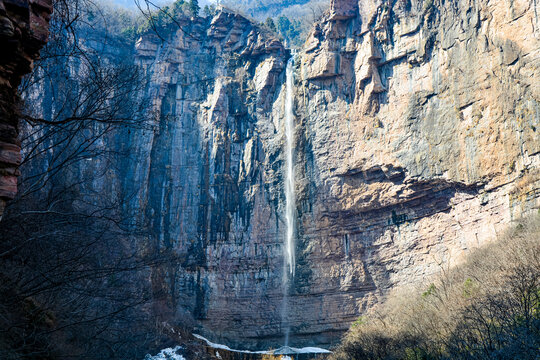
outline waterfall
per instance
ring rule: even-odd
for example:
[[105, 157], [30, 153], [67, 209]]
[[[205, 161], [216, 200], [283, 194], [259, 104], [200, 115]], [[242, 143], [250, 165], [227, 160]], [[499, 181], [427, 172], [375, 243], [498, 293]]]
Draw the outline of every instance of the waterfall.
[[288, 346], [289, 340], [290, 326], [288, 305], [289, 291], [289, 282], [294, 277], [295, 269], [295, 228], [296, 216], [295, 212], [296, 208], [295, 190], [294, 157], [294, 114], [293, 110], [294, 102], [294, 68], [294, 55], [288, 60], [286, 71], [286, 91], [285, 114], [285, 132], [286, 138], [285, 151], [286, 155], [285, 182], [285, 193], [286, 207], [285, 211], [286, 227], [286, 234], [284, 250], [284, 268], [282, 280], [283, 290], [284, 294], [282, 306], [282, 327], [285, 333], [285, 346]]
[[285, 216], [286, 220], [286, 239], [285, 248], [286, 250], [285, 259], [289, 269], [289, 275], [294, 278], [295, 266], [295, 216], [296, 202], [295, 193], [294, 154], [294, 111], [293, 113], [294, 99], [293, 89], [294, 83], [294, 55], [288, 61], [286, 72], [286, 92], [285, 115], [286, 152], [286, 171], [285, 188], [286, 210]]

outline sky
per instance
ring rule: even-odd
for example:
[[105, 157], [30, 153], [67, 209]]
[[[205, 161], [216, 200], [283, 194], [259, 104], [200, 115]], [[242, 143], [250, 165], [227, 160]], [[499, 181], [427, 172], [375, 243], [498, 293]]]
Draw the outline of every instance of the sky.
[[[122, 6], [127, 8], [136, 9], [135, 0], [107, 0], [111, 3]], [[153, 4], [160, 5], [164, 5], [173, 1], [174, 0], [151, 0]], [[204, 6], [205, 4], [210, 3], [215, 3], [215, 0], [199, 0], [199, 4]], [[139, 0], [140, 4], [144, 4], [144, 0]]]
[[[125, 7], [130, 8], [136, 8], [135, 1], [136, 0], [109, 0], [109, 2]], [[167, 0], [152, 0], [152, 3], [154, 3], [157, 5], [162, 5], [167, 3], [171, 1]], [[144, 1], [145, 0], [139, 0], [140, 4], [142, 5]]]

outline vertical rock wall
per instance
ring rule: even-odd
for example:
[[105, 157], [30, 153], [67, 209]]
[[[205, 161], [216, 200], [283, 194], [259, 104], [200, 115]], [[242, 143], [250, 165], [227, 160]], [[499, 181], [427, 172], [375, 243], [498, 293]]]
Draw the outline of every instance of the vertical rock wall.
[[[515, 218], [536, 212], [540, 204], [538, 114], [538, 17], [531, 2], [447, 1], [334, 1], [324, 19], [316, 25], [296, 64], [296, 163], [299, 228], [296, 275], [290, 290], [289, 310], [293, 345], [330, 344], [365, 310], [380, 301], [393, 287], [421, 281], [438, 272], [441, 264], [455, 264], [467, 251], [492, 239]], [[138, 44], [139, 59], [152, 75], [150, 95], [159, 111], [155, 130], [140, 141], [141, 161], [137, 162], [135, 186], [146, 184], [140, 195], [142, 221], [147, 221], [157, 248], [171, 248], [186, 259], [181, 265], [156, 276], [173, 295], [173, 307], [192, 314], [209, 338], [239, 346], [279, 346], [284, 333], [281, 324], [284, 225], [283, 162], [284, 64], [287, 57], [283, 48], [243, 18], [223, 11], [205, 30], [197, 23], [165, 44], [147, 37]]]
[[[296, 275], [290, 289], [289, 309], [292, 345], [331, 344], [361, 313], [378, 302], [394, 287], [423, 280], [438, 272], [441, 264], [455, 264], [467, 251], [486, 242], [505, 229], [512, 219], [536, 212], [539, 207], [538, 69], [539, 47], [536, 12], [528, 2], [507, 3], [483, 1], [335, 1], [324, 19], [316, 25], [296, 64], [296, 178], [299, 220]], [[285, 330], [281, 328], [284, 226], [284, 69], [288, 54], [278, 41], [244, 18], [223, 10], [212, 21], [186, 18], [165, 42], [150, 34], [138, 41], [136, 60], [147, 74], [149, 86], [144, 95], [152, 105], [151, 128], [135, 131], [120, 140], [132, 153], [118, 174], [125, 197], [133, 193], [128, 210], [143, 228], [141, 251], [178, 254], [180, 261], [155, 271], [151, 279], [157, 291], [168, 293], [169, 321], [194, 320], [202, 333], [215, 341], [243, 347], [276, 347], [282, 343]]]
[[194, 317], [205, 335], [241, 343], [241, 332], [252, 345], [263, 344], [266, 336], [281, 337], [281, 320], [282, 224], [282, 141], [281, 116], [284, 103], [280, 95], [288, 55], [280, 42], [246, 19], [224, 10], [216, 15], [210, 23], [203, 19], [184, 19], [175, 33], [164, 42], [150, 33], [138, 42], [136, 60], [148, 74], [149, 84], [147, 95], [155, 109], [152, 129], [133, 133], [128, 142], [134, 147], [133, 160], [127, 167], [125, 191], [136, 193], [131, 208], [149, 234], [148, 246], [152, 251], [177, 254], [183, 261], [154, 274], [153, 279], [159, 289], [170, 294], [169, 302], [163, 305], [174, 309], [174, 315], [182, 319]]
[[31, 71], [33, 61], [38, 55], [41, 48], [45, 45], [48, 35], [48, 24], [52, 10], [52, 0], [0, 0], [0, 7], [0, 157], [0, 218], [2, 214], [7, 200], [13, 199], [17, 191], [18, 166], [21, 160], [20, 145], [18, 138], [19, 127], [18, 104], [19, 100], [17, 89], [23, 76]]
[[[297, 250], [304, 261], [305, 282], [298, 278], [296, 333], [300, 335], [305, 327], [316, 333], [344, 330], [364, 310], [382, 299], [386, 293], [397, 286], [422, 281], [446, 266], [459, 262], [464, 253], [496, 237], [515, 218], [537, 213], [540, 206], [540, 163], [539, 108], [540, 24], [535, 1], [392, 1], [372, 0], [355, 2], [335, 0], [325, 19], [316, 26], [306, 44], [298, 72], [299, 145], [298, 163], [303, 172], [298, 181], [301, 221], [301, 245]], [[304, 316], [315, 305], [321, 310], [315, 318], [307, 320]]]

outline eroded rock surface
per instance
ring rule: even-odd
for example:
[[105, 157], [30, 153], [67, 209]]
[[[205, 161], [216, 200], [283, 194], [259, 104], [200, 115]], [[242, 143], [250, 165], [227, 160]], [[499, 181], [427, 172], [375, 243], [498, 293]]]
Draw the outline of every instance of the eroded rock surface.
[[[457, 263], [465, 252], [492, 239], [515, 218], [537, 211], [539, 204], [540, 141], [538, 136], [539, 62], [538, 18], [531, 2], [457, 1], [334, 1], [325, 18], [316, 25], [296, 65], [296, 165], [299, 226], [296, 275], [290, 290], [289, 308], [293, 345], [330, 344], [366, 309], [380, 301], [394, 286], [420, 281], [439, 271], [441, 264]], [[223, 11], [214, 19], [207, 30], [190, 31], [191, 37], [180, 32], [165, 46], [148, 38], [139, 43], [139, 59], [152, 72], [152, 97], [160, 111], [159, 130], [142, 143], [143, 161], [134, 173], [145, 173], [144, 213], [154, 230], [155, 241], [186, 256], [185, 263], [170, 275], [177, 309], [189, 309], [210, 338], [234, 345], [260, 347], [280, 345], [282, 338], [284, 211], [283, 179], [284, 159], [284, 66], [287, 54], [277, 41], [265, 36], [245, 19]]]
[[0, 0], [0, 152], [0, 216], [1, 218], [7, 200], [13, 199], [17, 192], [17, 186], [18, 166], [21, 161], [21, 153], [20, 143], [18, 138], [19, 128], [18, 104], [19, 100], [17, 89], [23, 76], [31, 71], [33, 61], [38, 55], [40, 50], [46, 43], [48, 35], [48, 25], [52, 9], [52, 0]]
[[281, 286], [282, 254], [281, 222], [282, 182], [282, 134], [280, 114], [283, 105], [279, 96], [288, 54], [280, 42], [241, 16], [223, 10], [210, 21], [186, 18], [178, 31], [164, 43], [151, 33], [138, 41], [136, 60], [148, 74], [150, 83], [147, 95], [154, 105], [156, 118], [153, 130], [133, 133], [129, 141], [136, 150], [127, 177], [124, 173], [125, 193], [136, 193], [131, 207], [150, 234], [148, 247], [156, 251], [173, 251], [185, 260], [177, 267], [164, 270], [153, 277], [155, 284], [171, 295], [169, 303], [164, 306], [175, 308], [175, 316], [194, 319], [203, 326], [202, 332], [216, 340], [239, 341], [243, 337], [252, 338], [250, 346], [264, 345], [266, 336], [281, 337], [280, 314], [283, 291]]
[[[381, 299], [388, 290], [396, 286], [419, 281], [438, 271], [440, 266], [457, 262], [465, 252], [494, 238], [515, 218], [538, 211], [540, 188], [539, 86], [540, 46], [539, 20], [533, 1], [359, 1], [357, 14], [350, 2], [335, 0], [328, 15], [312, 32], [298, 68], [298, 170], [303, 172], [297, 183], [301, 205], [301, 243], [297, 250], [304, 259], [302, 270], [307, 277], [297, 279], [296, 333], [302, 333], [304, 324], [317, 334], [343, 329], [365, 309]], [[315, 307], [321, 310], [314, 322], [305, 321], [305, 314]]]
[[[439, 271], [441, 264], [455, 264], [470, 249], [487, 242], [508, 226], [512, 219], [538, 211], [540, 148], [538, 133], [539, 61], [538, 18], [530, 2], [457, 1], [335, 1], [324, 19], [317, 24], [296, 62], [296, 161], [298, 212], [297, 267], [288, 302], [292, 345], [331, 344], [366, 309], [380, 301], [393, 287], [422, 280]], [[173, 251], [185, 259], [181, 264], [157, 271], [152, 278], [156, 287], [171, 294], [168, 305], [178, 317], [193, 317], [205, 336], [228, 345], [261, 349], [282, 344], [284, 331], [282, 327], [284, 216], [284, 68], [289, 55], [278, 41], [238, 15], [222, 11], [210, 22], [188, 19], [166, 43], [149, 34], [137, 43], [137, 60], [151, 79], [147, 94], [157, 112], [154, 129], [132, 133], [129, 142], [137, 149], [124, 181], [124, 192], [137, 193], [130, 208], [147, 228], [149, 248]]]

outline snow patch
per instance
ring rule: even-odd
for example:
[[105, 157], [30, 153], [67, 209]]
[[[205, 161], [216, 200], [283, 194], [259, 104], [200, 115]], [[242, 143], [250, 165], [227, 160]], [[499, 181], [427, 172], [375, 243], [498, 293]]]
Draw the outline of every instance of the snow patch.
[[292, 348], [294, 352], [298, 354], [305, 353], [312, 353], [310, 354], [319, 353], [330, 353], [332, 352], [326, 349], [315, 347], [305, 347], [303, 348]]
[[182, 347], [180, 346], [175, 346], [177, 347], [164, 349], [161, 352], [154, 356], [149, 355], [146, 355], [145, 360], [187, 360], [181, 355], [177, 354], [178, 351], [182, 349]]
[[265, 351], [254, 351], [242, 350], [232, 349], [229, 347], [225, 345], [214, 343], [210, 341], [202, 336], [197, 334], [193, 334], [194, 337], [205, 342], [207, 345], [215, 349], [220, 349], [232, 352], [242, 353], [259, 354], [271, 354], [271, 352]]
[[[322, 348], [314, 347], [295, 348], [293, 347], [283, 347], [276, 350], [268, 351], [256, 351], [242, 350], [232, 349], [226, 345], [214, 343], [202, 336], [197, 334], [193, 334], [194, 337], [205, 342], [209, 346], [215, 349], [220, 349], [232, 352], [242, 353], [275, 355], [278, 354], [288, 355], [297, 354], [312, 354], [331, 353], [331, 351]], [[282, 358], [283, 360], [292, 359], [287, 356], [283, 356]]]

